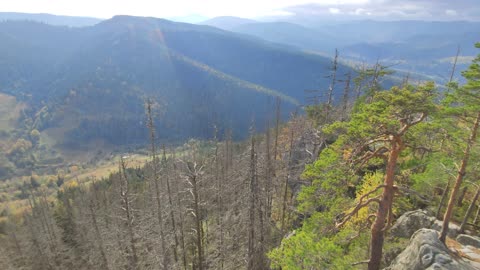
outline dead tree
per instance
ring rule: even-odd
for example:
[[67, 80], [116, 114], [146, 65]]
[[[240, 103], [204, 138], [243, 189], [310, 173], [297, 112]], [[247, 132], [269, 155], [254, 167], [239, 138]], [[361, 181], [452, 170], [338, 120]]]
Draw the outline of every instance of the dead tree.
[[280, 116], [280, 109], [281, 101], [279, 97], [276, 98], [275, 113], [275, 134], [274, 149], [274, 153], [273, 158], [276, 162], [278, 155], [278, 138], [279, 134]]
[[96, 184], [94, 179], [92, 179], [92, 186], [91, 190], [94, 194], [94, 198], [92, 198], [88, 204], [88, 206], [90, 214], [91, 221], [94, 229], [95, 237], [95, 241], [97, 242], [101, 257], [102, 261], [102, 268], [107, 270], [111, 269], [110, 268], [107, 256], [106, 257], [105, 247], [102, 235], [101, 235], [99, 227], [97, 220], [96, 203], [98, 199], [97, 200]]
[[[453, 65], [452, 66], [451, 74], [450, 75], [449, 82], [450, 84], [453, 80], [453, 79], [456, 69], [456, 67], [458, 59], [460, 52], [460, 45], [459, 47], [458, 45], [456, 54]], [[450, 90], [450, 88], [446, 89], [449, 90]]]
[[[281, 220], [281, 232], [285, 234], [286, 218], [287, 214], [288, 198], [288, 183], [290, 176], [291, 172], [292, 160], [293, 145], [295, 133], [295, 128], [292, 123], [292, 125], [290, 127], [289, 145], [287, 163], [287, 172], [285, 176], [285, 179], [283, 187], [282, 211]], [[293, 124], [294, 123], [296, 119], [296, 114], [293, 114], [292, 121]]]
[[327, 96], [327, 102], [325, 110], [325, 121], [327, 122], [329, 121], [330, 113], [331, 110], [333, 105], [333, 94], [336, 82], [336, 78], [338, 66], [338, 51], [339, 50], [335, 49], [335, 54], [334, 59], [332, 63], [332, 69], [331, 67], [332, 72], [329, 76], [331, 80], [328, 91]]
[[166, 251], [165, 235], [163, 223], [163, 208], [161, 200], [160, 187], [159, 171], [158, 164], [158, 159], [156, 151], [155, 134], [155, 128], [153, 120], [152, 111], [152, 103], [149, 99], [147, 102], [147, 113], [148, 121], [147, 125], [150, 133], [151, 154], [152, 162], [151, 160], [152, 168], [152, 180], [154, 184], [155, 191], [156, 209], [156, 213], [158, 221], [158, 227], [160, 238], [160, 250], [162, 254], [163, 258], [163, 269], [169, 269], [168, 258]]
[[460, 167], [456, 178], [455, 183], [450, 196], [449, 202], [447, 206], [447, 209], [444, 215], [441, 234], [439, 239], [445, 244], [446, 237], [448, 232], [449, 223], [452, 215], [458, 192], [459, 192], [464, 177], [466, 173], [466, 168], [470, 158], [470, 153], [473, 146], [476, 140], [478, 130], [480, 122], [480, 112], [478, 112], [470, 134], [470, 136], [465, 147]]
[[176, 224], [174, 210], [170, 180], [168, 169], [168, 168], [165, 145], [163, 145], [162, 165], [164, 173], [164, 177], [166, 181], [167, 191], [168, 200], [169, 204], [170, 219], [172, 228], [172, 233], [174, 237], [174, 245], [173, 249], [174, 255], [174, 259], [177, 264], [178, 260], [178, 247], [179, 243], [178, 241]]
[[[218, 138], [217, 137], [218, 133], [218, 129], [216, 125], [214, 127], [214, 141], [215, 145], [214, 160], [215, 166], [214, 170], [214, 174], [216, 189], [216, 198], [217, 208], [216, 206], [217, 214], [217, 224], [219, 232], [217, 248], [219, 253], [220, 260], [219, 264], [219, 268], [223, 270], [225, 261], [224, 242], [224, 224], [223, 215], [224, 211], [223, 200], [223, 195], [224, 191], [223, 184], [223, 180], [221, 176], [220, 167], [222, 163], [220, 159], [219, 146]], [[223, 173], [223, 178], [226, 178]]]
[[194, 156], [193, 161], [189, 162], [184, 162], [186, 166], [186, 179], [189, 186], [188, 191], [191, 195], [191, 200], [192, 208], [190, 212], [194, 219], [194, 226], [193, 230], [195, 235], [195, 240], [197, 263], [198, 270], [204, 270], [203, 242], [202, 229], [202, 216], [200, 206], [199, 182], [201, 174], [203, 173], [203, 165], [198, 164]]
[[270, 147], [271, 141], [271, 137], [269, 124], [267, 123], [265, 138], [265, 160], [266, 164], [265, 169], [265, 191], [266, 195], [265, 212], [265, 217], [268, 222], [271, 217], [272, 206], [273, 196], [273, 167]]
[[134, 217], [133, 210], [131, 206], [132, 200], [129, 186], [126, 166], [125, 162], [122, 158], [120, 161], [120, 169], [119, 178], [120, 194], [122, 209], [124, 213], [125, 226], [127, 230], [129, 241], [130, 251], [131, 253], [129, 257], [130, 269], [138, 269], [138, 255], [136, 247], [136, 238], [134, 234]]
[[341, 120], [344, 121], [347, 117], [347, 111], [350, 93], [351, 71], [348, 74], [347, 72], [347, 77], [345, 81], [345, 87], [343, 92], [342, 101], [342, 107]]
[[457, 201], [457, 206], [460, 207], [463, 205], [463, 201], [468, 189], [466, 188], [468, 187], [464, 186]]
[[247, 269], [252, 270], [257, 269], [255, 258], [255, 252], [256, 254], [255, 245], [255, 221], [256, 199], [257, 188], [256, 159], [254, 134], [252, 134], [251, 139], [250, 159], [249, 170], [249, 176], [250, 180], [249, 185], [250, 189], [249, 200], [249, 218], [248, 241]]
[[460, 230], [459, 228], [460, 233], [463, 233], [467, 224], [468, 220], [472, 213], [476, 204], [476, 202], [478, 198], [480, 195], [480, 187], [478, 187], [474, 197], [468, 208], [463, 220], [460, 226]]
[[[187, 270], [188, 266], [187, 259], [187, 254], [186, 243], [184, 225], [185, 221], [184, 219], [184, 215], [181, 207], [182, 207], [180, 198], [179, 193], [179, 189], [178, 185], [179, 185], [177, 181], [176, 180], [173, 186], [174, 189], [176, 194], [177, 194], [176, 198], [177, 210], [179, 219], [180, 245], [182, 250], [182, 254], [183, 270]], [[176, 160], [176, 153], [174, 148], [173, 147], [172, 156], [172, 163], [173, 177], [176, 178], [178, 177], [177, 165]]]
[[445, 203], [449, 190], [450, 186], [450, 179], [448, 179], [447, 185], [443, 191], [441, 199], [436, 213], [436, 218], [438, 219], [442, 219], [441, 212], [442, 208]]

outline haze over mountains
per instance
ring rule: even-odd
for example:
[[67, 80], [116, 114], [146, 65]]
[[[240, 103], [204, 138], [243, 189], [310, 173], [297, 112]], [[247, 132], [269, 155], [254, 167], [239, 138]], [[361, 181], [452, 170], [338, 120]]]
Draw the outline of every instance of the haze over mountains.
[[98, 23], [103, 20], [101, 19], [89, 17], [81, 17], [65, 16], [48, 14], [44, 13], [32, 14], [28, 13], [8, 12], [0, 12], [0, 21], [25, 21], [23, 20], [39, 22], [52, 25], [66, 26], [77, 27], [90, 26]]
[[[63, 135], [55, 138], [56, 143], [70, 144], [99, 138], [115, 144], [128, 144], [142, 142], [146, 137], [144, 125], [143, 106], [145, 99], [151, 97], [157, 100], [162, 110], [162, 117], [159, 122], [164, 138], [187, 138], [191, 136], [211, 137], [211, 126], [214, 122], [222, 129], [229, 127], [239, 130], [241, 136], [254, 118], [258, 125], [263, 125], [265, 113], [270, 109], [276, 96], [280, 96], [285, 102], [284, 116], [306, 100], [305, 90], [327, 90], [329, 82], [327, 76], [330, 72], [331, 56], [336, 48], [340, 51], [340, 60], [352, 66], [378, 61], [402, 72], [433, 79], [442, 84], [448, 78], [457, 47], [461, 48], [459, 61], [460, 69], [475, 53], [472, 45], [480, 35], [480, 23], [463, 21], [452, 22], [400, 21], [383, 22], [365, 21], [320, 23], [288, 22], [277, 21], [265, 22], [235, 17], [217, 17], [195, 25], [153, 18], [120, 16], [107, 20], [38, 14], [0, 13], [1, 65], [0, 92], [7, 93], [28, 104], [27, 117], [35, 124], [32, 128], [46, 131], [61, 128]], [[341, 75], [351, 68], [341, 67]], [[334, 89], [337, 97], [340, 89]]]
[[[394, 68], [401, 69], [407, 72], [424, 74], [439, 82], [443, 82], [450, 76], [446, 72], [451, 66], [458, 47], [460, 47], [460, 55], [469, 60], [476, 54], [473, 45], [480, 36], [480, 22], [462, 21], [375, 21], [369, 20], [330, 22], [320, 22], [306, 23], [301, 21], [285, 22], [280, 21], [268, 22], [255, 21], [232, 17], [218, 17], [202, 23], [231, 31], [255, 36], [270, 41], [290, 45], [302, 50], [312, 51], [326, 55], [333, 55], [334, 50], [338, 48], [342, 59], [349, 61], [375, 63], [377, 60], [387, 65], [394, 65]], [[460, 61], [462, 67], [469, 61]]]
[[[265, 124], [264, 117], [272, 107], [275, 96], [283, 99], [285, 116], [303, 101], [307, 89], [327, 89], [329, 79], [323, 77], [328, 70], [331, 59], [290, 49], [286, 46], [267, 42], [256, 38], [224, 31], [213, 27], [178, 23], [160, 19], [125, 16], [117, 16], [90, 27], [74, 28], [22, 21], [9, 21], [0, 23], [1, 59], [0, 91], [17, 97], [28, 104], [25, 117], [31, 118], [32, 127], [48, 134], [50, 130], [60, 128], [62, 136], [54, 139], [59, 143], [71, 145], [97, 139], [120, 145], [142, 142], [147, 138], [143, 104], [147, 98], [152, 98], [158, 102], [161, 114], [158, 119], [162, 139], [179, 139], [193, 137], [211, 137], [213, 123], [222, 129], [230, 127], [238, 130], [237, 135], [245, 134], [253, 118], [261, 126]], [[349, 68], [341, 67], [343, 74]]]

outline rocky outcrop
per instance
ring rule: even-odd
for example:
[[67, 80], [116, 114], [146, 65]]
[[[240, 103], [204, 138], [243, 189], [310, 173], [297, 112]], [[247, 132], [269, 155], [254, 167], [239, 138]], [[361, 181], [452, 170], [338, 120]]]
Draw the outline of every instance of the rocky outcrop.
[[[425, 210], [416, 210], [407, 212], [400, 216], [396, 222], [392, 227], [390, 231], [390, 235], [394, 237], [406, 238], [410, 238], [417, 230], [424, 228], [429, 228], [440, 232], [442, 228], [442, 221], [438, 220], [434, 217], [429, 215]], [[448, 236], [451, 238], [456, 238], [460, 230], [459, 226], [453, 223], [450, 223], [449, 226]]]
[[420, 229], [414, 233], [408, 246], [393, 262], [386, 270], [431, 270], [435, 269], [456, 270], [471, 270], [478, 269], [451, 252], [438, 238], [438, 232], [431, 229]]
[[480, 248], [480, 238], [464, 234], [461, 234], [457, 236], [456, 241], [465, 246], [471, 246], [476, 248]]
[[406, 238], [410, 238], [417, 230], [424, 228], [430, 228], [436, 219], [433, 217], [428, 215], [427, 211], [421, 210], [416, 210], [414, 211], [406, 212], [400, 217], [392, 227], [390, 231], [390, 235], [396, 237]]
[[[447, 235], [449, 236], [449, 237], [454, 239], [459, 233], [460, 231], [460, 227], [457, 225], [451, 222], [450, 221]], [[432, 224], [431, 228], [439, 232], [443, 229], [442, 228], [443, 222], [439, 220], [434, 220], [436, 221]]]

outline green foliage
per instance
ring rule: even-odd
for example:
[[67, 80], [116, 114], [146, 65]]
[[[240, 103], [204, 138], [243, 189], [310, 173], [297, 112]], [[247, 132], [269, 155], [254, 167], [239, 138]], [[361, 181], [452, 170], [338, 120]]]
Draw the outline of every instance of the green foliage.
[[33, 145], [37, 145], [39, 143], [40, 139], [40, 133], [37, 129], [33, 129], [30, 133], [30, 140], [31, 140]]
[[349, 262], [344, 257], [343, 248], [334, 241], [336, 240], [325, 237], [319, 237], [317, 233], [300, 230], [292, 236], [283, 240], [281, 246], [269, 253], [272, 268], [277, 269], [291, 270], [310, 269], [349, 269]]
[[[298, 202], [297, 209], [307, 217], [301, 229], [283, 241], [281, 246], [271, 252], [272, 266], [284, 269], [350, 269], [351, 263], [360, 261], [368, 255], [363, 248], [368, 242], [368, 229], [372, 221], [370, 217], [377, 209], [375, 204], [371, 204], [357, 212], [345, 225], [339, 228], [335, 224], [344, 217], [342, 213], [350, 213], [363, 196], [363, 202], [380, 194], [382, 190], [377, 188], [383, 182], [385, 161], [382, 157], [382, 152], [377, 156], [367, 159], [368, 155], [379, 149], [386, 149], [383, 157], [387, 157], [392, 137], [401, 138], [406, 146], [420, 145], [427, 140], [421, 133], [429, 134], [431, 125], [422, 123], [425, 118], [437, 109], [433, 101], [435, 97], [435, 84], [427, 83], [417, 87], [412, 86], [394, 87], [387, 91], [381, 91], [377, 88], [371, 92], [369, 101], [357, 105], [348, 122], [336, 122], [324, 127], [322, 131], [328, 136], [332, 136], [336, 139], [334, 143], [325, 148], [315, 162], [305, 167], [303, 178], [311, 181], [311, 185], [303, 187], [297, 198]], [[399, 182], [418, 170], [420, 157], [416, 157], [417, 149], [402, 152], [399, 165], [405, 169], [405, 174], [398, 173]], [[408, 199], [397, 200], [400, 209], [394, 207], [393, 214], [400, 214], [401, 210], [411, 206]], [[312, 116], [319, 112], [312, 109]]]
[[359, 106], [358, 111], [353, 114], [349, 126], [348, 134], [350, 138], [360, 141], [378, 136], [380, 134], [396, 134], [405, 123], [409, 123], [414, 121], [424, 113], [434, 111], [435, 107], [433, 103], [435, 85], [431, 82], [418, 87], [409, 85], [404, 87], [393, 87], [388, 91], [375, 92], [371, 103], [365, 103]]

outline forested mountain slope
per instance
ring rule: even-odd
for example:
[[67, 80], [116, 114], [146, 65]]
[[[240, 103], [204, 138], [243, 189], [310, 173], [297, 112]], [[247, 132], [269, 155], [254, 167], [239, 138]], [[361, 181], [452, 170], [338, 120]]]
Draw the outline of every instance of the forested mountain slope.
[[[143, 104], [146, 97], [153, 97], [161, 105], [163, 114], [159, 121], [164, 138], [168, 137], [211, 136], [198, 123], [218, 123], [220, 128], [227, 126], [244, 131], [254, 117], [260, 124], [271, 97], [280, 96], [291, 109], [302, 103], [307, 89], [328, 89], [328, 79], [323, 77], [331, 64], [329, 59], [299, 52], [274, 44], [209, 27], [172, 22], [160, 19], [123, 16], [118, 16], [90, 27], [77, 28], [57, 27], [31, 22], [0, 22], [0, 35], [2, 39], [0, 58], [3, 63], [0, 78], [0, 91], [14, 95], [29, 103], [32, 110], [26, 114], [36, 124], [35, 128], [41, 131], [51, 127], [62, 127], [66, 129], [66, 142], [81, 141], [95, 137], [122, 144], [144, 140], [145, 134], [141, 133]], [[123, 130], [121, 138], [116, 135]], [[344, 72], [348, 68], [340, 67]]]
[[332, 55], [336, 47], [340, 52], [341, 57], [346, 60], [374, 63], [378, 60], [399, 70], [427, 75], [438, 82], [444, 83], [449, 77], [448, 69], [452, 64], [458, 48], [460, 48], [459, 55], [463, 57], [457, 64], [463, 69], [476, 54], [471, 44], [475, 43], [480, 35], [480, 23], [467, 21], [444, 22], [440, 21], [375, 21], [371, 20], [305, 23], [298, 24], [295, 20], [264, 22], [251, 22], [235, 18], [222, 17], [217, 20], [215, 18], [204, 22], [206, 24], [235, 32], [255, 36], [273, 42], [277, 42], [290, 45], [305, 50], [313, 51], [326, 55]]

